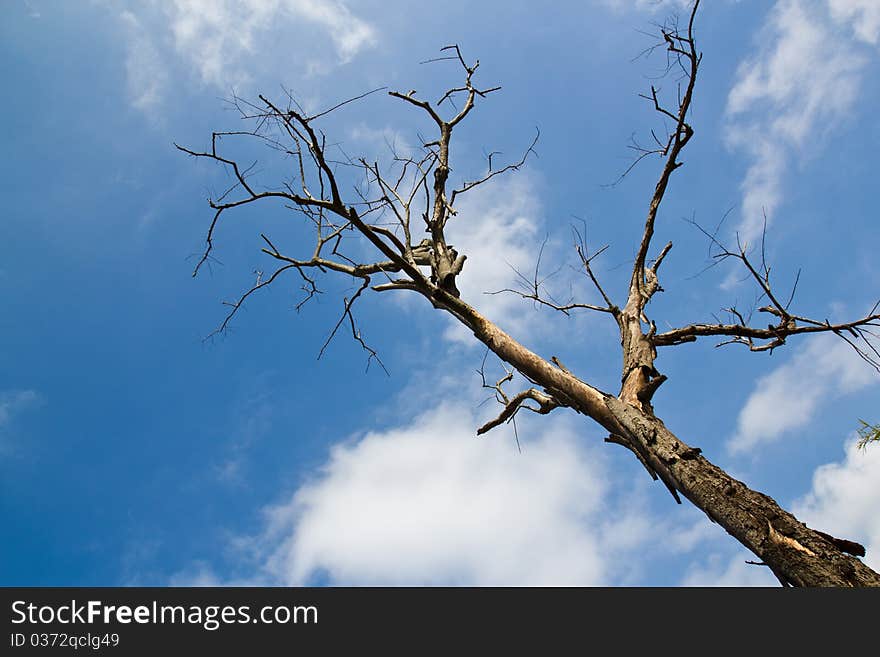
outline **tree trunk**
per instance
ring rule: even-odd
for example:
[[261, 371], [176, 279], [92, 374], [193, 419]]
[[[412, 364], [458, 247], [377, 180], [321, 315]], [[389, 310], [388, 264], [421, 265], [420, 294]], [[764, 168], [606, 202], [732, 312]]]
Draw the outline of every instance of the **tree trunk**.
[[448, 310], [473, 331], [476, 337], [497, 355], [564, 405], [592, 418], [636, 453], [647, 469], [661, 479], [675, 496], [679, 492], [752, 552], [772, 570], [782, 584], [794, 586], [880, 586], [880, 575], [838, 547], [842, 542], [811, 529], [777, 504], [772, 498], [756, 491], [730, 476], [668, 430], [660, 419], [654, 416], [648, 400], [628, 399], [626, 381], [634, 377], [624, 374], [625, 384], [620, 397], [600, 391], [529, 350], [460, 299], [442, 293], [437, 305]]
[[607, 402], [615, 417], [630, 437], [637, 441], [650, 466], [677, 490], [767, 564], [782, 583], [797, 586], [880, 586], [880, 575], [869, 568], [858, 559], [841, 551], [830, 538], [810, 529], [768, 496], [753, 490], [732, 477], [701, 455], [700, 450], [691, 448], [668, 430], [659, 419], [647, 416], [637, 409], [609, 395]]

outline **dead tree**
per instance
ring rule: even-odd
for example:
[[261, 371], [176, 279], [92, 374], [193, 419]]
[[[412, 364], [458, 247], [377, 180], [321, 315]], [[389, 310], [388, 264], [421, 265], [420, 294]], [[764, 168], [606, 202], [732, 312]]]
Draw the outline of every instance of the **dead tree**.
[[[456, 282], [467, 258], [449, 243], [456, 221], [456, 202], [471, 190], [523, 165], [532, 148], [518, 162], [497, 167], [490, 154], [486, 175], [456, 186], [450, 182], [451, 142], [456, 129], [496, 87], [482, 88], [475, 79], [479, 63], [469, 64], [457, 46], [446, 47], [442, 57], [460, 67], [464, 80], [433, 103], [414, 92], [389, 91], [388, 96], [424, 115], [434, 130], [417, 155], [393, 153], [396, 170], [391, 176], [376, 162], [337, 156], [318, 126], [322, 117], [351, 101], [310, 116], [289, 96], [282, 105], [262, 95], [254, 103], [233, 99], [249, 129], [213, 133], [210, 149], [202, 151], [176, 146], [191, 156], [215, 161], [231, 171], [233, 186], [209, 204], [214, 212], [207, 234], [206, 247], [193, 275], [211, 258], [215, 234], [225, 213], [252, 203], [276, 202], [302, 214], [315, 232], [309, 255], [295, 257], [263, 233], [264, 253], [278, 265], [271, 274], [264, 275], [232, 305], [222, 330], [249, 296], [288, 273], [299, 276], [308, 299], [318, 292], [317, 276], [332, 271], [356, 282], [356, 291], [344, 299], [342, 314], [330, 337], [344, 326], [373, 359], [378, 357], [356, 328], [352, 309], [366, 291], [417, 294], [464, 325], [511, 370], [492, 387], [503, 407], [498, 417], [478, 429], [481, 434], [510, 419], [524, 408], [544, 415], [566, 407], [589, 418], [609, 432], [606, 441], [631, 450], [653, 479], [660, 481], [679, 504], [683, 496], [755, 554], [785, 586], [880, 586], [880, 576], [855, 557], [864, 553], [862, 546], [809, 528], [770, 498], [732, 477], [668, 429], [655, 412], [651, 399], [666, 377], [657, 369], [658, 350], [710, 337], [747, 346], [752, 351], [770, 351], [805, 333], [835, 333], [877, 368], [880, 355], [869, 340], [880, 321], [876, 306], [865, 317], [838, 325], [792, 312], [791, 303], [773, 288], [767, 263], [755, 261], [742, 244], [731, 250], [709, 235], [719, 249], [718, 258], [738, 259], [767, 303], [758, 310], [770, 321], [757, 326], [733, 307], [730, 322], [693, 323], [659, 333], [647, 310], [650, 300], [661, 290], [659, 269], [672, 248], [671, 242], [654, 251], [653, 239], [658, 212], [684, 150], [695, 134], [688, 116], [701, 62], [693, 32], [698, 0], [684, 23], [669, 21], [660, 29], [660, 45], [681, 80], [675, 104], [667, 106], [654, 86], [645, 97], [672, 128], [640, 155], [657, 155], [664, 164], [650, 201], [623, 303], [616, 302], [600, 283], [583, 240], [575, 246], [581, 267], [603, 302], [559, 304], [546, 296], [538, 284], [520, 295], [565, 313], [578, 308], [606, 314], [618, 327], [622, 349], [622, 384], [616, 393], [604, 391], [578, 377], [554, 357], [544, 358], [510, 336], [461, 297]], [[255, 139], [286, 156], [290, 178], [274, 189], [252, 186], [250, 170], [220, 148], [229, 139]], [[517, 394], [503, 391], [515, 370], [533, 385]], [[358, 173], [363, 183], [344, 190], [339, 178], [350, 170]], [[376, 255], [369, 261], [362, 257], [368, 250]]]

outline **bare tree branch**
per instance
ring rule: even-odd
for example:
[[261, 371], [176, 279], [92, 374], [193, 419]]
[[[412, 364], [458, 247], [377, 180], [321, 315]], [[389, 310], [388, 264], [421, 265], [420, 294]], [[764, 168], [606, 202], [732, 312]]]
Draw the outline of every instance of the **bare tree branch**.
[[662, 115], [672, 119], [675, 125], [668, 138], [666, 144], [659, 152], [666, 158], [665, 163], [651, 200], [640, 245], [637, 251], [632, 272], [628, 304], [638, 304], [640, 312], [651, 296], [647, 293], [646, 270], [646, 259], [654, 232], [657, 213], [666, 192], [671, 175], [682, 163], [677, 159], [695, 132], [687, 120], [701, 58], [697, 51], [693, 28], [696, 15], [700, 2], [696, 0], [691, 11], [686, 36], [679, 35], [674, 29], [662, 29], [661, 32], [669, 52], [676, 55], [684, 68], [687, 78], [686, 90], [679, 103], [676, 111], [670, 111], [661, 105], [656, 88], [652, 86], [650, 99], [656, 111]]
[[461, 187], [452, 191], [450, 198], [450, 205], [454, 205], [456, 197], [474, 188], [487, 182], [496, 176], [512, 171], [517, 171], [524, 165], [529, 154], [535, 154], [534, 148], [540, 137], [540, 131], [536, 129], [536, 135], [518, 162], [504, 166], [500, 169], [492, 169], [492, 156], [498, 153], [491, 153], [488, 157], [488, 171], [486, 175], [479, 179], [465, 182]]
[[[510, 398], [504, 389], [504, 385], [513, 380], [514, 372], [504, 367], [505, 374], [493, 384], [487, 383], [485, 371], [487, 350], [478, 373], [481, 377], [482, 387], [493, 391], [495, 400], [504, 407], [499, 415], [478, 428], [476, 434], [479, 436], [504, 423], [514, 421], [515, 417], [519, 410], [524, 409], [544, 416], [562, 405], [552, 396], [533, 388], [522, 391]], [[525, 403], [530, 400], [536, 402], [538, 406], [533, 406]]]
[[352, 307], [365, 289], [369, 288], [370, 281], [369, 277], [365, 277], [361, 285], [352, 297], [345, 297], [343, 313], [319, 351], [318, 357], [319, 361], [330, 344], [341, 326], [347, 319], [353, 339], [359, 343], [363, 350], [369, 354], [367, 365], [367, 370], [374, 358], [386, 374], [390, 375], [384, 364], [376, 351], [367, 345], [356, 325], [354, 317], [352, 313]]
[[590, 265], [592, 260], [603, 252], [606, 246], [588, 258], [585, 254], [585, 247], [582, 242], [576, 245], [576, 250], [582, 262], [585, 271], [597, 287], [606, 302], [606, 306], [571, 301], [563, 303], [558, 302], [546, 289], [545, 283], [557, 273], [561, 267], [547, 276], [542, 278], [540, 272], [541, 264], [547, 240], [544, 239], [537, 255], [535, 269], [531, 279], [516, 269], [512, 268], [523, 288], [519, 289], [505, 288], [484, 293], [490, 295], [496, 295], [506, 293], [517, 295], [526, 300], [532, 301], [536, 304], [569, 315], [575, 310], [589, 310], [616, 315], [620, 310], [611, 303], [594, 276]]
[[[519, 410], [524, 408], [535, 413], [544, 415], [549, 413], [560, 405], [553, 398], [540, 392], [537, 389], [531, 388], [517, 394], [506, 403], [504, 408], [498, 416], [483, 425], [477, 429], [477, 435], [481, 435], [502, 424], [513, 418]], [[528, 399], [537, 402], [538, 407], [532, 407], [525, 403]]]
[[784, 345], [789, 336], [818, 333], [833, 333], [849, 344], [862, 360], [880, 372], [880, 349], [877, 345], [880, 339], [874, 329], [880, 329], [880, 315], [876, 312], [880, 306], [879, 300], [864, 317], [848, 322], [831, 323], [828, 319], [816, 319], [791, 312], [790, 308], [801, 277], [801, 269], [797, 273], [785, 304], [774, 290], [771, 278], [771, 267], [767, 264], [765, 247], [766, 239], [766, 216], [760, 246], [761, 261], [759, 265], [752, 261], [745, 246], [737, 239], [737, 251], [731, 250], [718, 239], [716, 233], [710, 233], [692, 219], [687, 221], [705, 235], [717, 250], [712, 259], [718, 262], [731, 258], [741, 263], [760, 290], [759, 299], [767, 299], [770, 304], [757, 308], [758, 312], [770, 314], [776, 321], [761, 327], [750, 326], [746, 318], [734, 307], [726, 309], [737, 323], [716, 322], [712, 324], [696, 323], [650, 336], [655, 347], [669, 346], [696, 341], [698, 337], [719, 336], [731, 338], [717, 345], [744, 344], [753, 352], [770, 352]]

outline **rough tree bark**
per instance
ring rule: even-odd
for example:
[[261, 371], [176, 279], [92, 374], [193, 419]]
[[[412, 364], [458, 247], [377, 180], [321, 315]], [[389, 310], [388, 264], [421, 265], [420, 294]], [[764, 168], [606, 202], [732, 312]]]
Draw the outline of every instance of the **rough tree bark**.
[[[681, 165], [680, 155], [695, 133], [687, 120], [701, 60], [693, 32], [699, 1], [695, 2], [683, 28], [672, 20], [661, 29], [661, 45], [685, 82], [673, 110], [663, 104], [656, 89], [644, 96], [673, 126], [664, 140], [655, 138], [656, 148], [642, 150], [640, 157], [656, 155], [663, 159], [663, 168], [651, 198], [624, 305], [616, 305], [601, 286], [591, 267], [592, 259], [582, 241], [575, 246], [584, 271], [605, 303], [560, 305], [542, 295], [539, 283], [520, 296], [566, 313], [578, 308], [606, 313], [617, 323], [622, 350], [621, 388], [613, 395], [582, 381], [553, 357], [546, 359], [521, 344], [461, 298], [455, 282], [467, 258], [447, 242], [447, 225], [456, 216], [455, 199], [498, 175], [521, 168], [532, 149], [531, 145], [520, 161], [495, 169], [490, 155], [488, 174], [452, 189], [450, 181], [450, 145], [455, 128], [494, 88], [480, 89], [472, 82], [479, 64], [468, 65], [457, 46], [446, 47], [444, 58], [457, 62], [465, 73], [464, 84], [449, 90], [436, 104], [392, 90], [389, 95], [425, 113], [436, 128], [436, 138], [424, 144], [420, 156], [395, 155], [400, 177], [386, 178], [378, 164], [364, 160], [335, 162], [327, 155], [325, 138], [314, 123], [328, 112], [308, 116], [294, 104], [283, 109], [262, 95], [254, 105], [235, 98], [244, 119], [256, 122], [252, 130], [214, 133], [209, 151], [197, 151], [177, 146], [187, 154], [216, 161], [232, 170], [235, 185], [210, 204], [215, 212], [196, 274], [212, 253], [215, 230], [223, 213], [246, 204], [278, 199], [305, 215], [313, 223], [317, 236], [310, 258], [286, 256], [266, 235], [263, 252], [279, 263], [277, 271], [259, 280], [235, 302], [219, 330], [223, 330], [247, 298], [286, 272], [298, 272], [308, 299], [318, 291], [315, 276], [330, 270], [361, 281], [357, 291], [343, 302], [343, 312], [328, 341], [346, 324], [371, 359], [378, 358], [355, 327], [353, 307], [364, 291], [413, 291], [466, 326], [480, 342], [536, 386], [511, 396], [502, 391], [512, 373], [493, 386], [503, 407], [499, 416], [478, 429], [481, 434], [506, 421], [523, 409], [543, 414], [567, 407], [592, 419], [609, 432], [606, 441], [629, 449], [655, 480], [659, 479], [679, 504], [683, 495], [758, 557], [785, 586], [879, 586], [880, 576], [856, 557], [865, 555], [862, 546], [807, 527], [767, 496], [739, 482], [667, 429], [651, 405], [654, 393], [667, 378], [656, 369], [657, 348], [683, 344], [707, 336], [720, 336], [757, 352], [782, 347], [790, 336], [829, 331], [845, 340], [876, 368], [879, 358], [868, 331], [880, 321], [876, 306], [863, 318], [836, 325], [794, 314], [774, 293], [766, 263], [754, 264], [743, 246], [731, 251], [709, 236], [719, 250], [718, 257], [740, 260], [769, 304], [759, 310], [778, 320], [764, 328], [754, 327], [734, 308], [729, 309], [731, 324], [692, 324], [660, 333], [646, 314], [646, 305], [661, 288], [658, 270], [673, 246], [670, 241], [649, 261], [657, 214], [673, 174]], [[253, 137], [293, 159], [298, 190], [289, 182], [274, 190], [258, 192], [249, 182], [249, 172], [217, 149], [224, 137]], [[366, 189], [356, 188], [357, 202], [346, 203], [336, 175], [341, 166], [354, 167], [369, 179]], [[379, 261], [363, 263], [345, 255], [344, 233], [359, 235], [381, 254]], [[464, 101], [451, 119], [442, 118], [439, 107], [457, 95]], [[370, 217], [384, 214], [393, 218], [394, 229]], [[429, 237], [413, 244], [413, 234], [418, 224]], [[226, 200], [233, 191], [243, 195], [236, 200]]]

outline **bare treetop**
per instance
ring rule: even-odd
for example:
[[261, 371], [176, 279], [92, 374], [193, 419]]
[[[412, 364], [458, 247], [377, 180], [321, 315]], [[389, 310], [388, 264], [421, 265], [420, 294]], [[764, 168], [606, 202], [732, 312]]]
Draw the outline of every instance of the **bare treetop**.
[[[876, 304], [865, 316], [842, 324], [810, 318], [792, 310], [796, 289], [784, 295], [774, 289], [763, 251], [759, 263], [745, 243], [729, 250], [714, 234], [703, 231], [717, 250], [716, 260], [737, 260], [758, 289], [763, 305], [757, 311], [771, 320], [760, 326], [751, 315], [729, 307], [730, 322], [684, 324], [660, 333], [650, 315], [650, 300], [661, 291], [661, 266], [671, 254], [672, 242], [654, 245], [657, 222], [674, 173], [684, 164], [683, 153], [695, 134], [689, 116], [702, 60], [696, 39], [697, 0], [682, 25], [674, 19], [660, 26], [657, 48], [665, 52], [667, 75], [677, 81], [672, 103], [653, 85], [643, 96], [669, 126], [666, 135], [652, 134], [654, 147], [637, 147], [637, 163], [653, 155], [663, 163], [648, 203], [624, 299], [614, 299], [592, 267], [604, 247], [591, 252], [582, 233], [575, 229], [575, 256], [602, 303], [558, 302], [548, 295], [538, 273], [514, 294], [567, 315], [576, 310], [597, 311], [613, 319], [620, 335], [622, 364], [620, 389], [615, 393], [603, 391], [574, 374], [554, 356], [545, 358], [520, 343], [462, 298], [456, 282], [468, 258], [451, 244], [459, 216], [455, 203], [471, 190], [524, 167], [538, 140], [537, 133], [514, 163], [498, 164], [498, 153], [489, 153], [486, 173], [454, 186], [451, 181], [454, 130], [488, 97], [501, 88], [477, 83], [479, 61], [470, 62], [457, 45], [446, 46], [435, 60], [455, 63], [462, 80], [433, 102], [414, 91], [389, 91], [387, 95], [426, 117], [432, 131], [411, 154], [391, 149], [391, 167], [363, 158], [333, 157], [319, 120], [378, 89], [309, 116], [289, 95], [282, 105], [261, 94], [254, 103], [233, 99], [248, 129], [213, 133], [207, 152], [176, 146], [190, 156], [214, 160], [232, 173], [234, 185], [209, 204], [214, 211], [203, 255], [193, 274], [211, 257], [215, 235], [226, 212], [256, 202], [275, 202], [301, 214], [315, 234], [304, 255], [291, 255], [290, 246], [261, 233], [264, 253], [277, 265], [235, 301], [219, 330], [223, 330], [249, 296], [289, 272], [298, 275], [307, 301], [318, 292], [318, 276], [334, 272], [356, 281], [356, 291], [343, 299], [341, 315], [329, 338], [346, 326], [371, 361], [379, 358], [359, 332], [352, 310], [368, 290], [380, 293], [397, 290], [416, 293], [463, 324], [506, 365], [502, 376], [492, 384], [481, 366], [482, 382], [500, 404], [500, 413], [477, 430], [478, 435], [511, 420], [523, 409], [544, 415], [566, 407], [589, 418], [608, 431], [606, 441], [628, 448], [655, 480], [661, 481], [679, 504], [686, 497], [761, 559], [784, 585], [880, 585], [880, 577], [852, 555], [857, 544], [809, 529], [767, 496], [752, 490], [707, 460], [699, 447], [691, 447], [671, 432], [656, 415], [652, 397], [667, 378], [657, 367], [658, 347], [674, 346], [711, 336], [763, 353], [784, 346], [791, 337], [809, 333], [834, 333], [847, 342], [867, 361], [880, 370], [880, 354], [873, 342], [880, 319]], [[249, 183], [253, 166], [244, 166], [220, 149], [225, 137], [254, 139], [286, 157], [289, 177], [274, 189], [259, 189]], [[533, 385], [519, 392], [507, 392], [516, 371]], [[339, 172], [357, 172], [363, 184], [346, 186]]]

